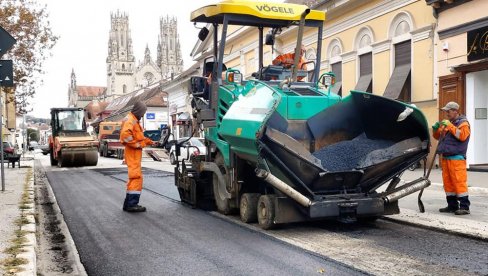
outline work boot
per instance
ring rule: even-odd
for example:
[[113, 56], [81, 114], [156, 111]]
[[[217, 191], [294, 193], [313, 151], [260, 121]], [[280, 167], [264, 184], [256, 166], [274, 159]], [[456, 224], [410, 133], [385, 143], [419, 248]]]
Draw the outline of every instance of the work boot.
[[470, 210], [469, 209], [470, 205], [470, 201], [468, 196], [466, 195], [467, 196], [462, 196], [457, 198], [460, 204], [459, 203], [460, 209]]
[[123, 210], [125, 211], [130, 212], [145, 212], [146, 210], [146, 208], [142, 206], [138, 205], [135, 206], [127, 207]]
[[453, 213], [457, 210], [459, 209], [459, 204], [458, 200], [456, 196], [448, 195], [450, 196], [446, 196], [447, 205], [448, 206], [440, 209], [439, 208], [439, 212], [444, 213]]
[[470, 210], [468, 209], [459, 209], [455, 211], [455, 215], [465, 215], [470, 214]]
[[454, 213], [459, 210], [457, 210], [451, 207], [447, 206], [448, 207], [441, 208], [440, 207], [439, 212], [444, 213]]

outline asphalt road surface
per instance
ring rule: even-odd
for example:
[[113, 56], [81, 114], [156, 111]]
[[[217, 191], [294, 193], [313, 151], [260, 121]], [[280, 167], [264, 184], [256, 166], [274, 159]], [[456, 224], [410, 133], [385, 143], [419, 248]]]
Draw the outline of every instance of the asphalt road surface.
[[144, 191], [140, 202], [148, 208], [148, 213], [130, 214], [120, 211], [125, 192], [126, 169], [115, 159], [101, 158], [98, 166], [93, 168], [52, 169], [47, 166], [47, 159], [42, 161], [67, 223], [80, 253], [82, 261], [90, 275], [126, 275], [130, 274], [149, 275], [183, 274], [216, 275], [237, 275], [262, 274], [267, 275], [356, 274], [364, 272], [377, 275], [488, 275], [487, 243], [430, 230], [380, 220], [371, 223], [355, 224], [343, 224], [329, 221], [283, 225], [272, 231], [262, 231], [254, 224], [242, 224], [237, 216], [220, 216], [182, 205], [173, 182], [172, 167], [162, 162], [143, 162], [144, 168]]
[[[168, 197], [163, 197], [155, 193], [143, 191], [140, 203], [149, 209], [146, 213], [126, 213], [121, 210], [123, 200], [125, 196], [124, 169], [110, 169], [92, 170], [80, 168], [63, 169], [47, 170], [47, 175], [86, 270], [89, 275], [172, 275], [176, 274], [195, 275], [309, 275], [313, 274], [340, 275], [362, 274], [356, 270], [269, 237], [260, 233], [219, 218], [201, 210], [193, 210]], [[174, 185], [171, 174], [158, 172], [151, 173], [146, 171], [145, 184], [173, 196]]]

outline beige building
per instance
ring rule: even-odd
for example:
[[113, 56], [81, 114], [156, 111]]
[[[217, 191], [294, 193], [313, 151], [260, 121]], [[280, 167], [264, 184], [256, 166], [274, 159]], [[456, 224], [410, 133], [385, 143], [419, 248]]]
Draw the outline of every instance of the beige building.
[[15, 102], [11, 94], [7, 93], [7, 89], [4, 87], [0, 87], [0, 93], [2, 93], [1, 98], [0, 107], [2, 110], [2, 118], [1, 116], [2, 124], [2, 141], [7, 141], [13, 143], [11, 144], [16, 144], [16, 107]]
[[[443, 1], [439, 0], [426, 0], [427, 4], [433, 8], [438, 20], [436, 31], [437, 74], [439, 85], [438, 89], [439, 97], [439, 107], [450, 101], [455, 101], [460, 104], [462, 111], [467, 117], [471, 126], [471, 136], [467, 156], [467, 162], [471, 169], [476, 169], [476, 165], [488, 164], [488, 122], [487, 118], [488, 102], [488, 43], [488, 19], [487, 15], [488, 1], [484, 0], [474, 0], [470, 1], [458, 0]], [[443, 119], [443, 114], [439, 113], [439, 119]]]

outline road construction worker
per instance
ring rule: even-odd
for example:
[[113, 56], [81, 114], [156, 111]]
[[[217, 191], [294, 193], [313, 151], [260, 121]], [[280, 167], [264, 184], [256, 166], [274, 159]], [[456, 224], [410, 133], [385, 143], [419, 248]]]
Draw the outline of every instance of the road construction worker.
[[[276, 57], [272, 62], [273, 65], [277, 65], [282, 66], [285, 68], [292, 68], [290, 67], [294, 64], [295, 52], [295, 51], [290, 53], [282, 54]], [[303, 57], [306, 51], [304, 45], [302, 45], [301, 48], [300, 56], [298, 64], [298, 70], [307, 70], [307, 67], [305, 63], [305, 59]]]
[[468, 196], [466, 156], [470, 134], [470, 126], [465, 116], [459, 114], [459, 105], [455, 102], [449, 102], [441, 109], [446, 112], [446, 116], [448, 119], [435, 123], [432, 127], [434, 131], [434, 138], [439, 140], [437, 151], [442, 157], [442, 164], [441, 162], [444, 189], [446, 194], [447, 203], [447, 207], [439, 209], [440, 212], [452, 212], [458, 215], [463, 215], [470, 214], [470, 202]]
[[154, 144], [151, 139], [144, 137], [143, 130], [139, 121], [146, 112], [147, 108], [143, 102], [137, 101], [134, 105], [131, 111], [124, 119], [121, 128], [120, 137], [120, 141], [125, 147], [124, 156], [128, 169], [128, 177], [126, 197], [123, 206], [123, 210], [129, 212], [142, 212], [147, 211], [145, 207], [138, 205], [142, 189], [143, 181], [141, 165], [142, 153], [142, 149], [147, 146]]

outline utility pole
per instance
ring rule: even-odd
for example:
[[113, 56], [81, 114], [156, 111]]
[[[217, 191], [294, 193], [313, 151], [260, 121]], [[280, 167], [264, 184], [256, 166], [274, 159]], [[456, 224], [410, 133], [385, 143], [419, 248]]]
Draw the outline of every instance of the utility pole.
[[[3, 92], [1, 87], [13, 87], [13, 68], [11, 60], [0, 60], [0, 123], [0, 140], [1, 162], [1, 168], [0, 170], [1, 174], [2, 192], [6, 191], [5, 190], [4, 163], [3, 133], [3, 109], [4, 105], [2, 101]], [[9, 33], [0, 26], [0, 57], [14, 45], [16, 41]]]
[[27, 143], [26, 137], [27, 133], [27, 129], [25, 123], [25, 112], [24, 110], [23, 117], [23, 123], [22, 128], [23, 128], [22, 132], [23, 144], [23, 150], [22, 152], [24, 160], [25, 160], [25, 154]]
[[3, 136], [3, 106], [4, 106], [2, 102], [3, 90], [1, 84], [1, 78], [0, 81], [0, 141], [1, 161], [1, 178], [2, 188], [2, 192], [5, 191], [5, 185], [4, 166], [4, 155]]

